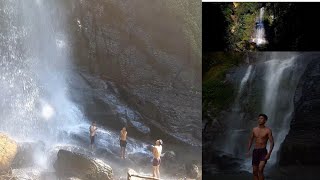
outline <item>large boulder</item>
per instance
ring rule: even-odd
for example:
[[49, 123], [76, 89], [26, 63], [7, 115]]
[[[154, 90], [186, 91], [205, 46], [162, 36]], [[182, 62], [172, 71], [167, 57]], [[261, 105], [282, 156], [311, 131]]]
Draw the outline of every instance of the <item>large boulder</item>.
[[320, 106], [320, 63], [319, 59], [315, 59], [310, 62], [301, 78], [295, 93], [294, 103], [295, 107], [294, 112], [293, 119], [291, 123], [290, 130], [283, 143], [279, 153], [279, 165], [319, 165], [320, 161], [320, 156], [316, 154], [320, 153], [320, 141], [319, 137], [320, 131], [320, 112], [319, 114]]
[[10, 168], [13, 161], [17, 153], [17, 149], [18, 147], [17, 143], [6, 135], [1, 133], [0, 134], [0, 173], [6, 173], [6, 171]]
[[54, 167], [56, 171], [58, 176], [61, 178], [79, 178], [83, 180], [113, 180], [113, 171], [111, 167], [100, 160], [92, 158], [82, 154], [69, 151], [60, 149], [58, 153], [56, 162], [54, 163]]
[[179, 172], [183, 172], [183, 164], [179, 163], [177, 159], [176, 153], [173, 151], [168, 151], [164, 153], [161, 159], [161, 166], [164, 170], [165, 172], [173, 174], [177, 174]]
[[186, 173], [187, 177], [193, 179], [197, 179], [200, 175], [200, 171], [197, 165], [192, 163], [190, 164], [186, 164]]

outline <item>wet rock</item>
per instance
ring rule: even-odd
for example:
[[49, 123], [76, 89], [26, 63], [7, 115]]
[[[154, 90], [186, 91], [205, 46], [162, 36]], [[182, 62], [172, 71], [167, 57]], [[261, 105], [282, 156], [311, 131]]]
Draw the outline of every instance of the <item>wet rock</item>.
[[92, 158], [82, 154], [64, 150], [59, 150], [55, 164], [54, 162], [54, 167], [56, 171], [58, 176], [61, 178], [71, 178], [71, 177], [75, 178], [80, 178], [83, 180], [113, 180], [113, 171], [111, 167], [100, 160]]
[[203, 159], [204, 172], [205, 171], [206, 172], [210, 170], [210, 174], [212, 169], [213, 171], [214, 169], [215, 173], [221, 172], [226, 173], [234, 172], [239, 172], [241, 164], [243, 164], [243, 160], [236, 158], [229, 154], [226, 154], [220, 151], [215, 150], [210, 147], [205, 146], [203, 151], [206, 153], [206, 158]]
[[200, 172], [198, 166], [195, 164], [188, 164], [184, 167], [186, 167], [186, 173], [187, 177], [192, 179], [196, 179], [200, 176]]
[[176, 160], [176, 155], [174, 151], [167, 151], [167, 153], [166, 151], [161, 159], [161, 164], [162, 164], [161, 166], [168, 172], [173, 173], [175, 172], [182, 167], [182, 165], [178, 163], [177, 158]]
[[295, 109], [289, 132], [285, 139], [284, 143], [282, 145], [279, 154], [279, 165], [318, 165], [320, 162], [320, 156], [316, 155], [320, 153], [320, 141], [319, 137], [320, 131], [320, 112], [319, 114], [320, 106], [320, 63], [319, 59], [315, 59], [310, 62], [301, 78], [295, 93], [294, 102]]
[[[156, 3], [132, 1], [119, 1], [115, 0], [109, 1], [95, 0], [90, 3], [86, 1], [72, 1], [66, 4], [72, 11], [68, 17], [68, 25], [72, 36], [74, 47], [75, 64], [101, 79], [107, 82], [113, 82], [127, 91], [119, 93], [115, 91], [115, 97], [120, 96], [120, 101], [124, 102], [129, 108], [134, 110], [136, 117], [132, 118], [124, 113], [117, 110], [118, 106], [114, 103], [114, 99], [105, 101], [107, 92], [102, 88], [93, 86], [94, 92], [83, 90], [89, 98], [79, 103], [84, 109], [87, 115], [101, 124], [111, 123], [109, 127], [117, 129], [126, 124], [122, 119], [126, 119], [131, 127], [143, 135], [148, 134], [154, 135], [155, 128], [166, 134], [177, 136], [183, 133], [190, 135], [190, 139], [183, 138], [179, 139], [191, 144], [201, 145], [201, 138], [198, 134], [192, 135], [193, 131], [201, 132], [201, 126], [198, 122], [201, 117], [201, 83], [201, 39], [199, 35], [201, 14], [199, 14], [201, 6], [200, 2], [184, 2], [164, 1], [160, 3]], [[174, 36], [176, 40], [163, 40], [168, 33]], [[138, 10], [141, 5], [147, 3], [150, 8]], [[110, 12], [116, 17], [117, 21], [109, 16]], [[162, 27], [167, 27], [167, 31], [161, 31]], [[83, 97], [75, 97], [76, 102]], [[191, 128], [183, 128], [187, 123]], [[155, 8], [157, 13], [151, 10]], [[172, 16], [180, 17], [172, 19]], [[182, 24], [183, 28], [176, 24]], [[89, 84], [94, 84], [91, 80]]]
[[178, 161], [177, 158], [176, 153], [173, 151], [168, 151], [164, 153], [161, 159], [161, 167], [163, 168], [164, 172], [164, 173], [180, 175], [185, 175], [184, 163]]
[[177, 161], [176, 158], [176, 153], [173, 151], [169, 151], [165, 152], [162, 158], [163, 160], [167, 162], [172, 163]]
[[144, 154], [146, 153], [137, 152], [139, 153], [129, 154], [128, 153], [128, 158], [133, 162], [136, 164], [138, 164], [142, 166], [151, 166], [151, 158], [153, 158], [149, 155]]
[[0, 133], [0, 174], [5, 173], [8, 171], [16, 155], [18, 150], [18, 146], [17, 143], [8, 136], [4, 134]]
[[139, 174], [134, 170], [129, 168], [127, 174], [130, 178], [130, 180], [149, 180], [153, 178], [150, 176]]

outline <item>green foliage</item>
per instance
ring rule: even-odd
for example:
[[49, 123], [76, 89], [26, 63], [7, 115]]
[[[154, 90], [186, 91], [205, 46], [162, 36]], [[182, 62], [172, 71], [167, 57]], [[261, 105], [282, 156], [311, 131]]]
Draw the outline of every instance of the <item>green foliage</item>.
[[[228, 29], [228, 34], [226, 40], [227, 41], [229, 45], [229, 49], [235, 50], [238, 51], [244, 51], [251, 50], [252, 48], [249, 44], [250, 39], [253, 34], [255, 26], [255, 22], [257, 17], [259, 13], [259, 9], [262, 7], [262, 3], [253, 2], [249, 2], [251, 3], [245, 2], [247, 3], [237, 3], [237, 6], [234, 6], [233, 3], [224, 3], [221, 7], [222, 11], [226, 18], [226, 20], [228, 24], [227, 31]], [[269, 18], [265, 16], [264, 18]]]
[[233, 100], [234, 92], [232, 85], [223, 83], [222, 81], [214, 80], [209, 80], [204, 83], [202, 89], [203, 87], [203, 98], [204, 104], [210, 103], [217, 111], [219, 111], [224, 108], [228, 106], [231, 101]]
[[250, 14], [255, 14], [260, 7], [261, 7], [260, 3], [254, 2], [249, 2], [251, 3], [245, 2], [247, 3], [239, 3], [239, 4], [236, 9], [236, 15], [241, 16], [241, 15]]
[[233, 103], [235, 90], [233, 85], [225, 81], [225, 77], [227, 72], [232, 68], [239, 65], [244, 59], [244, 54], [235, 52], [233, 53], [215, 52], [217, 53], [205, 54], [204, 59], [203, 65], [206, 66], [202, 69], [206, 69], [203, 76], [202, 94], [203, 96], [203, 110], [205, 113], [209, 107], [211, 111], [216, 114], [230, 105], [231, 101]]
[[204, 54], [203, 57], [203, 81], [205, 81], [209, 79], [212, 79], [223, 80], [225, 72], [231, 68], [231, 67], [239, 65], [243, 58], [244, 54], [240, 53], [235, 53], [237, 52], [232, 53], [218, 52], [213, 52], [215, 53]]

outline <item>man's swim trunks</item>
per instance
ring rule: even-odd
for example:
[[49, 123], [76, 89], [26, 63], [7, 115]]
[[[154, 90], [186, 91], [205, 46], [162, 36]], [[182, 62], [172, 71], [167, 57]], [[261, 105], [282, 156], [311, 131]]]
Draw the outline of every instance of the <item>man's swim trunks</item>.
[[267, 154], [268, 153], [266, 148], [261, 148], [259, 149], [255, 149], [253, 150], [252, 159], [252, 165], [257, 166], [259, 165], [260, 161], [265, 161], [265, 163], [267, 163], [267, 159], [266, 161], [265, 158]]
[[153, 166], [157, 166], [160, 165], [161, 161], [161, 159], [159, 158], [154, 158], [153, 161]]
[[95, 136], [90, 136], [91, 144], [93, 144], [95, 139]]
[[127, 142], [123, 140], [120, 140], [120, 147], [126, 147]]

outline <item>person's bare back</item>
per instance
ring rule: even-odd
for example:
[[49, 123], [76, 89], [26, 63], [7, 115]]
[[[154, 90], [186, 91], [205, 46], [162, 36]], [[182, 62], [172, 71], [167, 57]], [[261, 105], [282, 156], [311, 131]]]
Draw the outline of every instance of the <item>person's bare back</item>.
[[156, 177], [160, 179], [160, 172], [159, 168], [161, 163], [161, 158], [160, 158], [162, 151], [162, 147], [163, 141], [160, 139], [155, 142], [155, 146], [153, 146], [153, 151], [152, 149], [153, 157], [154, 157], [153, 160], [152, 164], [153, 166], [153, 177]]
[[126, 141], [127, 133], [127, 131], [123, 129], [120, 131], [120, 136], [121, 140]]
[[155, 158], [159, 159], [162, 151], [162, 146], [160, 145], [156, 145], [155, 147], [154, 145], [153, 154], [154, 158]]

